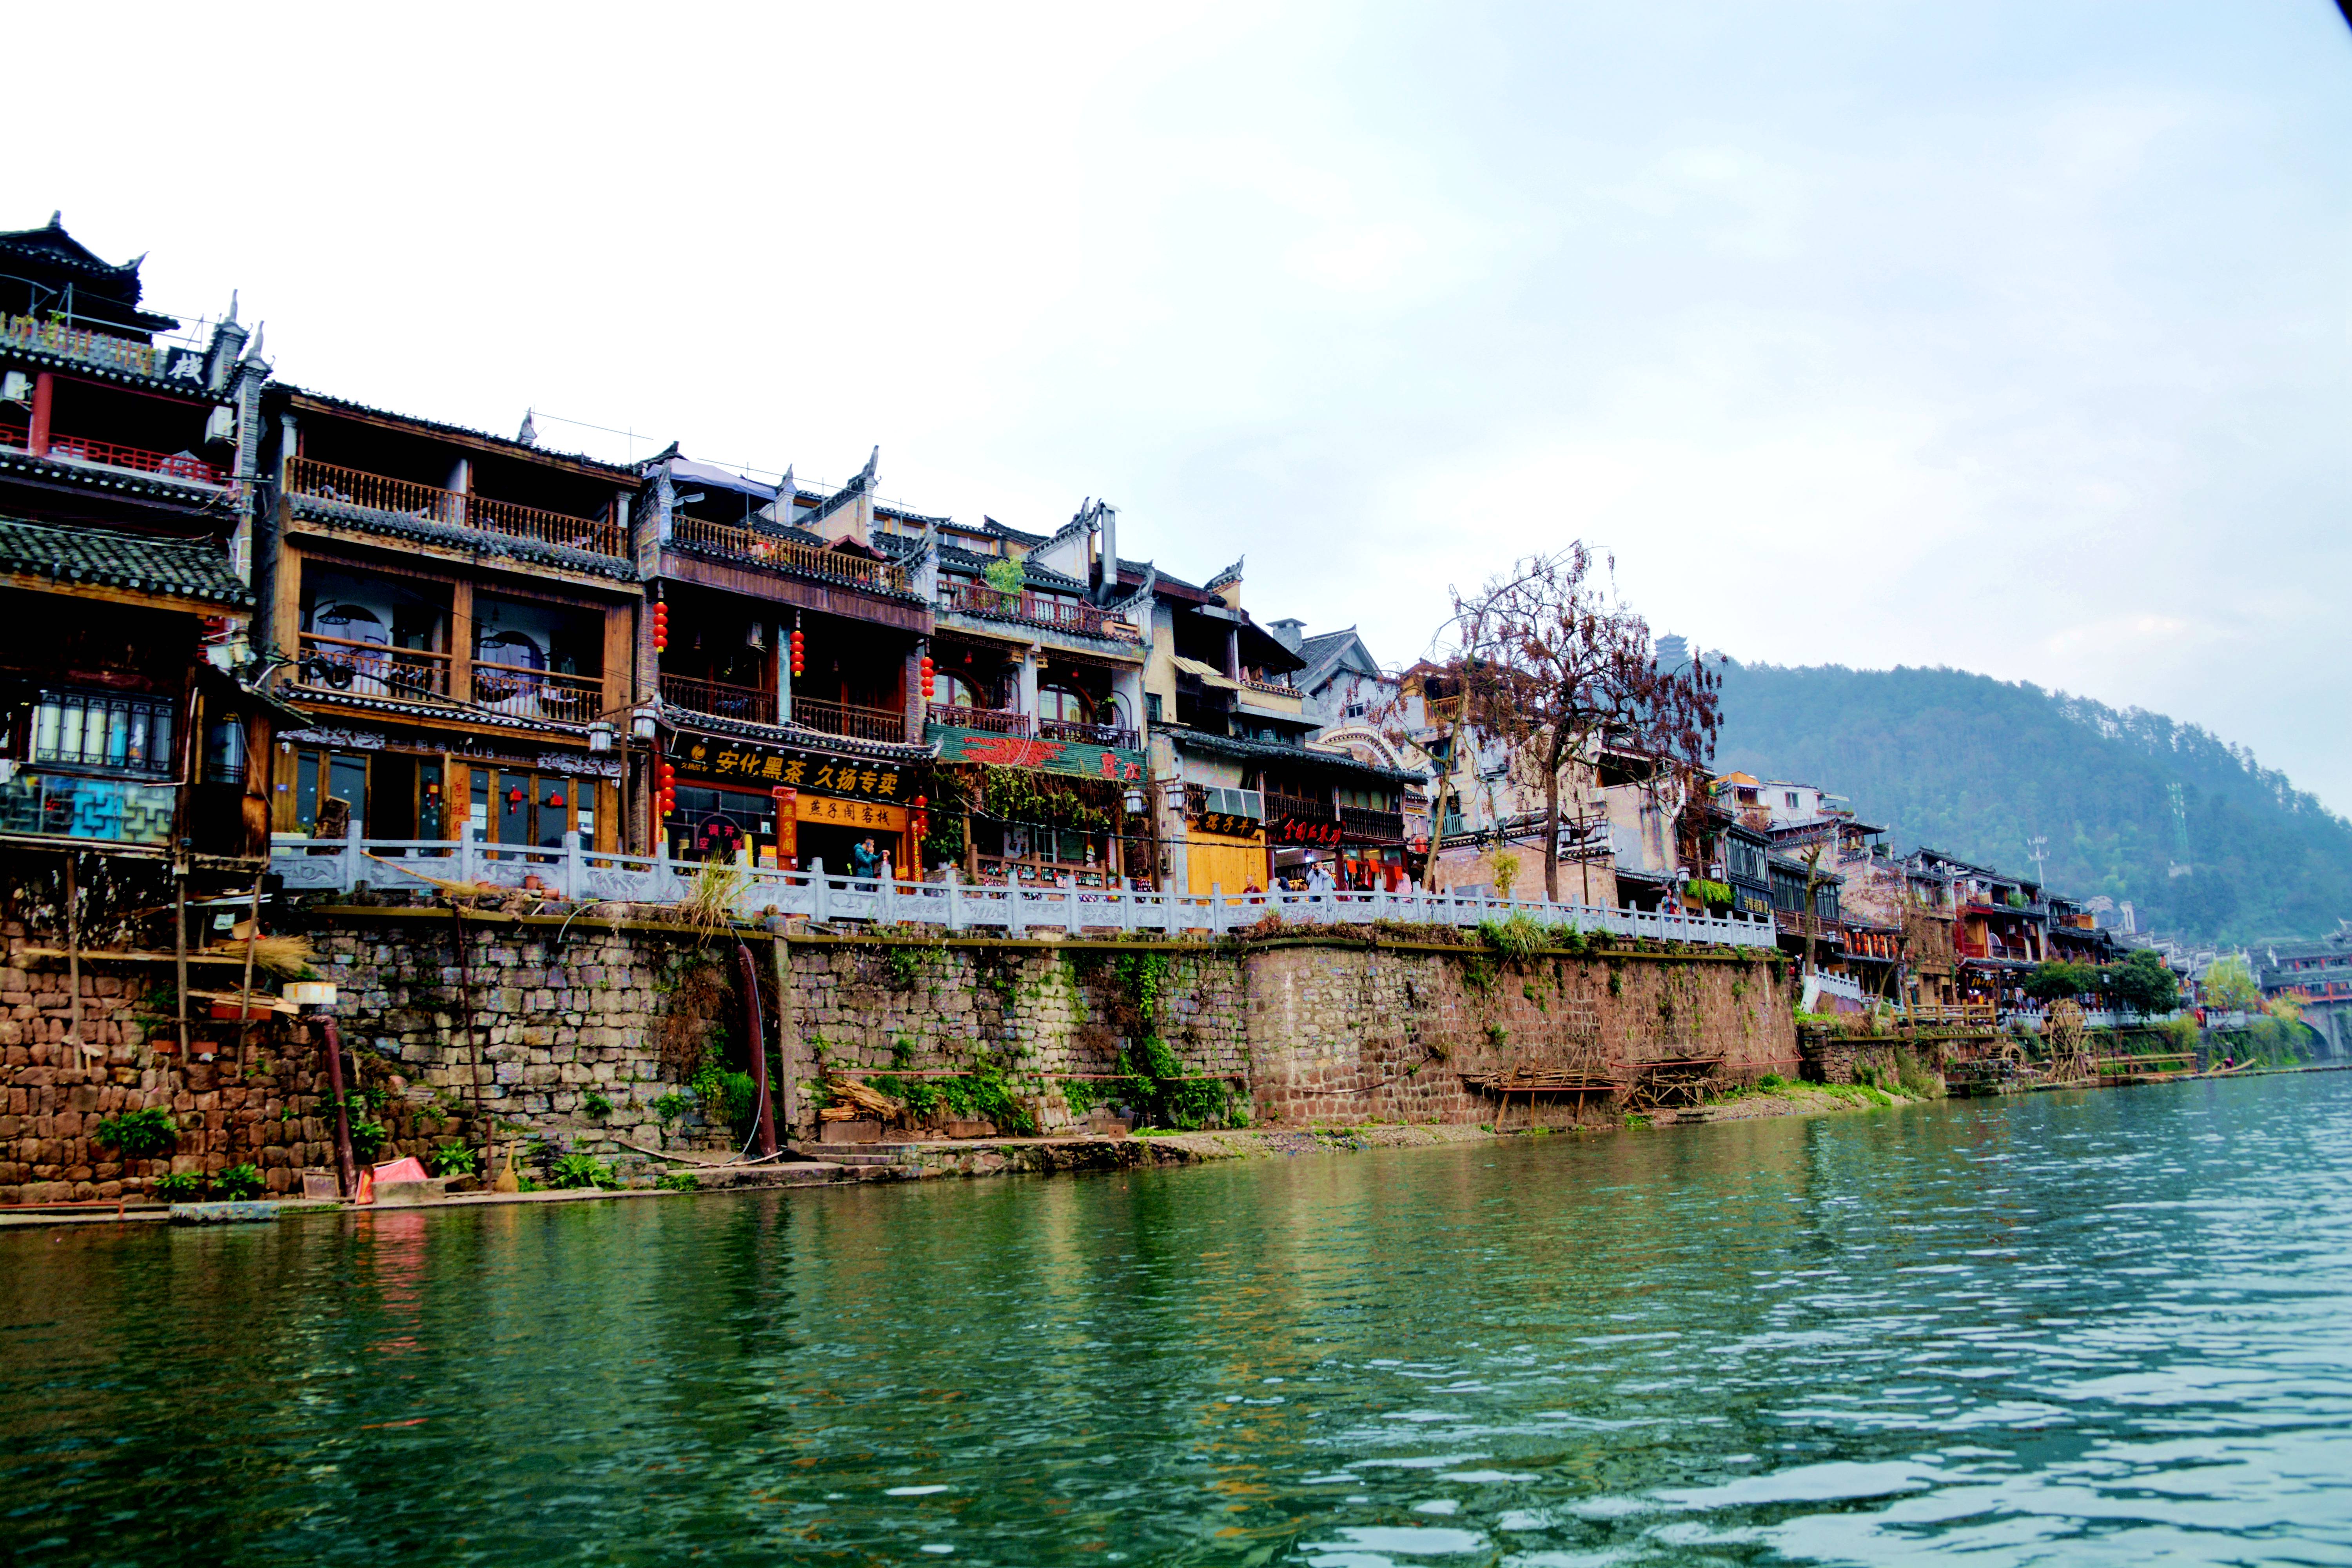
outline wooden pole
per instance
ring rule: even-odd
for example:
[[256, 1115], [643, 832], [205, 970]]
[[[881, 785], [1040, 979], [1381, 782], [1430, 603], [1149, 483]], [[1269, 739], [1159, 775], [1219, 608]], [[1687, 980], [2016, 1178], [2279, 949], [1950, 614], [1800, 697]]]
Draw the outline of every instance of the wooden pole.
[[64, 882], [68, 965], [69, 1000], [68, 1044], [79, 1048], [80, 1041], [80, 1018], [79, 950], [79, 902], [76, 872], [77, 855], [69, 850], [65, 857]]
[[184, 865], [175, 865], [173, 885], [175, 979], [178, 1047], [183, 1068], [188, 1065], [190, 1046], [187, 998], [186, 899], [186, 872]]
[[459, 1001], [468, 1055], [472, 1063], [472, 1081], [478, 1124], [485, 1142], [482, 1181], [487, 1188], [494, 1177], [492, 1168], [496, 1156], [495, 1138], [487, 1116], [481, 1079], [482, 1057], [477, 1047], [470, 1002], [470, 978], [467, 950], [467, 942], [461, 911], [453, 901], [451, 907], [461, 987]]
[[265, 861], [264, 869], [257, 874], [249, 911], [248, 933], [244, 959], [243, 980], [239, 1004], [239, 1029], [236, 1057], [236, 1070], [241, 1083], [244, 1071], [250, 1021], [250, 1006], [259, 919], [259, 902], [268, 869]]
[[775, 1005], [780, 1065], [778, 1092], [781, 1101], [782, 1140], [788, 1144], [797, 1134], [797, 1090], [796, 1035], [788, 940], [780, 929], [771, 936], [772, 968], [776, 995]]

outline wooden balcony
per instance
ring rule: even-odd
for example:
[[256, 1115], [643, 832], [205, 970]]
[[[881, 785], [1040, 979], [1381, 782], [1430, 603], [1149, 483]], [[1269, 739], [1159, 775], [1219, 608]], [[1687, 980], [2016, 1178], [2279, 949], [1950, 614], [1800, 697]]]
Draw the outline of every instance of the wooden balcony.
[[741, 721], [773, 725], [778, 722], [778, 700], [773, 691], [666, 673], [660, 676], [660, 691], [664, 701], [693, 711]]
[[1060, 601], [1026, 592], [1007, 593], [976, 584], [950, 583], [943, 586], [940, 606], [944, 611], [1046, 628], [1099, 639], [1140, 643], [1140, 629], [1096, 606]]
[[1085, 744], [1130, 750], [1140, 750], [1140, 741], [1136, 731], [1119, 726], [1053, 720], [1041, 720], [1038, 723], [1038, 731], [1042, 738]]
[[[220, 488], [228, 488], [232, 482], [229, 474], [191, 455], [161, 453], [68, 435], [52, 435], [44, 451], [32, 454], [55, 459], [117, 468]], [[0, 445], [30, 452], [31, 441], [28, 428], [0, 425]]]
[[1348, 838], [1376, 843], [1401, 843], [1405, 836], [1402, 814], [1355, 807], [1340, 807], [1340, 820], [1343, 833]]
[[623, 527], [609, 520], [583, 519], [516, 503], [362, 472], [297, 458], [287, 462], [288, 488], [292, 495], [446, 527], [462, 527], [609, 557], [625, 557], [625, 542]]
[[584, 725], [595, 720], [604, 710], [602, 679], [477, 661], [472, 666], [475, 702], [500, 714]]
[[1025, 737], [1031, 733], [1030, 716], [1014, 710], [984, 709], [949, 704], [932, 703], [927, 708], [928, 721], [949, 727], [971, 729], [990, 732]]
[[1329, 802], [1308, 797], [1300, 797], [1268, 790], [1264, 795], [1267, 819], [1286, 818], [1318, 823], [1339, 821], [1339, 808]]
[[451, 654], [404, 648], [307, 633], [301, 634], [294, 677], [298, 687], [341, 694], [415, 701], [446, 701], [453, 696]]
[[297, 689], [322, 693], [425, 703], [467, 704], [510, 717], [582, 725], [593, 721], [605, 708], [602, 679], [478, 661], [471, 665], [470, 691], [456, 674], [454, 658], [448, 653], [390, 647], [314, 634], [302, 634], [292, 683]]
[[908, 741], [906, 715], [903, 711], [834, 702], [795, 696], [792, 703], [791, 720], [793, 723], [826, 733], [861, 740], [903, 744]]
[[903, 595], [910, 593], [908, 574], [905, 567], [750, 529], [679, 515], [673, 517], [671, 539], [675, 543], [793, 574]]

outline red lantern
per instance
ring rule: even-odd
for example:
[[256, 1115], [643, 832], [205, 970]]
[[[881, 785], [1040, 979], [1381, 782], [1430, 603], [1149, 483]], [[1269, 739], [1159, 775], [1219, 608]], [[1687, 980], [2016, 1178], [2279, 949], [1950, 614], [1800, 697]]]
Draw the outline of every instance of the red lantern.
[[653, 638], [655, 649], [658, 652], [666, 649], [667, 645], [668, 614], [666, 603], [657, 602], [653, 608]]
[[675, 812], [675, 769], [667, 760], [658, 760], [655, 765], [655, 784], [661, 815], [667, 816]]
[[934, 692], [934, 664], [932, 658], [927, 654], [921, 658], [919, 668], [921, 692], [926, 700], [931, 700]]
[[792, 634], [790, 646], [791, 664], [791, 673], [797, 678], [804, 672], [804, 638], [802, 631], [796, 627]]

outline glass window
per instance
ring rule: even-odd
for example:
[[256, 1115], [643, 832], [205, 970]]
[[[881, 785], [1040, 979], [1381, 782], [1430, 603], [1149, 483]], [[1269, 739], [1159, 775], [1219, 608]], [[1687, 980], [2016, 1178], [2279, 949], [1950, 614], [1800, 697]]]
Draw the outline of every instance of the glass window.
[[349, 820], [356, 825], [366, 822], [367, 760], [362, 756], [330, 753], [328, 760], [328, 793], [331, 797], [342, 800], [349, 808]]
[[45, 690], [39, 693], [32, 724], [33, 763], [168, 778], [173, 772], [173, 709], [168, 699], [102, 692]]
[[934, 679], [936, 693], [935, 700], [946, 705], [971, 708], [981, 706], [972, 685], [961, 677], [945, 672], [935, 672]]
[[296, 813], [299, 830], [306, 834], [311, 830], [316, 821], [319, 795], [320, 774], [323, 761], [320, 753], [307, 751], [298, 753], [297, 768]]
[[205, 779], [207, 783], [242, 784], [247, 777], [246, 731], [242, 719], [233, 715], [216, 721], [209, 727], [205, 750]]
[[1075, 689], [1063, 685], [1046, 685], [1039, 689], [1039, 719], [1077, 723], [1089, 722], [1088, 706], [1085, 696]]
[[572, 781], [562, 777], [535, 779], [533, 792], [538, 806], [535, 844], [542, 847], [561, 848], [563, 845], [563, 835], [570, 830], [570, 808], [573, 797]]

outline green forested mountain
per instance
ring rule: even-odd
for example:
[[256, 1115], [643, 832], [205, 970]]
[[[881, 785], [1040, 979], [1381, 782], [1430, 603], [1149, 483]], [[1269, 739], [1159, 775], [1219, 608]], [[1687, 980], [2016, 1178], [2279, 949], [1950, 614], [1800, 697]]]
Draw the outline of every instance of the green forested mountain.
[[2138, 710], [2120, 712], [2093, 701], [1947, 668], [1727, 666], [1723, 669], [1724, 726], [1717, 765], [1822, 786], [1847, 796], [1864, 820], [1885, 825], [1897, 851], [1922, 844], [2012, 872], [2032, 873], [2028, 837], [2047, 836], [2049, 884], [2072, 897], [2104, 894], [2135, 902], [2143, 924], [2197, 937], [2232, 940], [2321, 932], [2352, 913], [2352, 825], [2207, 731]]

